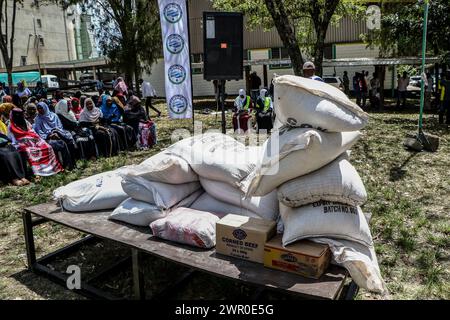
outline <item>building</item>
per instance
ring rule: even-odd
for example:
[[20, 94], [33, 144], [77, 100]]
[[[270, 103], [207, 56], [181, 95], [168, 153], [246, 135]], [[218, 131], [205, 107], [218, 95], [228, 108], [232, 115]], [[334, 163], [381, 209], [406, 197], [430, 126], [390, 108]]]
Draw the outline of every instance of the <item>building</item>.
[[[60, 6], [47, 2], [45, 5], [35, 0], [24, 0], [22, 5], [18, 5], [16, 13], [16, 21], [14, 41], [14, 50], [13, 71], [37, 71], [40, 63], [42, 74], [49, 73], [70, 77], [74, 75], [61, 69], [48, 70], [43, 66], [54, 63], [65, 63], [72, 61], [90, 59], [98, 57], [97, 51], [92, 33], [90, 30], [90, 18], [87, 14], [82, 14], [77, 6], [69, 6], [66, 10]], [[10, 22], [12, 15], [12, 3], [8, 1], [8, 17]], [[5, 64], [0, 54], [0, 67], [4, 73]], [[3, 30], [5, 30], [5, 19], [1, 22], [3, 25]], [[10, 37], [11, 27], [9, 29], [8, 40]]]
[[[368, 48], [361, 40], [360, 35], [367, 32], [366, 21], [355, 21], [348, 17], [344, 17], [337, 26], [330, 25], [325, 40], [326, 45], [324, 55], [324, 59], [361, 58], [375, 58], [379, 56], [379, 51], [375, 48]], [[250, 60], [269, 59], [284, 59], [289, 57], [275, 28], [267, 32], [260, 27], [250, 31], [244, 28], [244, 59]], [[194, 64], [202, 61], [203, 49], [203, 40], [202, 19], [204, 11], [215, 11], [212, 7], [211, 1], [205, 0], [189, 1], [190, 35], [191, 60]], [[214, 96], [214, 88], [212, 82], [203, 80], [203, 71], [201, 67], [192, 67], [194, 96]], [[269, 65], [266, 71], [263, 65], [251, 66], [251, 71], [256, 71], [263, 81], [263, 86], [268, 86], [274, 74], [294, 74], [290, 65]], [[162, 57], [151, 67], [152, 73], [143, 77], [151, 82], [160, 96], [165, 96], [164, 73], [164, 62]], [[323, 75], [336, 75], [342, 77], [344, 70], [348, 72], [350, 80], [356, 71], [360, 72], [364, 70], [369, 71], [370, 75], [376, 70], [373, 66], [360, 67], [354, 66], [350, 67], [324, 67]], [[240, 88], [245, 88], [245, 80], [238, 81], [227, 81], [226, 90], [227, 94], [237, 94]], [[394, 79], [395, 69], [392, 67], [386, 71], [385, 82], [385, 89], [390, 89], [395, 86]], [[264, 73], [268, 76], [263, 77]]]

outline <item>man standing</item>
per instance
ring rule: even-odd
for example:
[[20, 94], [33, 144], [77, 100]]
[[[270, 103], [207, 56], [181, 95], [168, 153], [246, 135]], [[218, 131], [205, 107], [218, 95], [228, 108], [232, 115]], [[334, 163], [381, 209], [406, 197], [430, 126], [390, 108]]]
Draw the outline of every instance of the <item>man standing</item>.
[[373, 73], [373, 76], [371, 80], [370, 81], [370, 99], [371, 107], [374, 108], [380, 108], [379, 90], [380, 86], [380, 81], [378, 78], [377, 73]]
[[350, 93], [349, 88], [349, 79], [347, 71], [344, 71], [343, 78], [344, 93], [345, 93], [348, 97]]
[[304, 63], [303, 68], [303, 75], [306, 79], [307, 78], [314, 80], [321, 81], [323, 82], [323, 79], [320, 77], [315, 75], [315, 66], [313, 62], [309, 61], [308, 61]]
[[441, 106], [439, 112], [439, 123], [442, 124], [444, 123], [444, 115], [446, 112], [446, 124], [450, 126], [450, 72], [446, 73], [448, 74], [442, 76], [441, 85], [441, 93], [443, 97], [441, 104]]
[[33, 94], [39, 101], [41, 98], [46, 99], [47, 99], [47, 91], [44, 87], [41, 81], [37, 81], [36, 86], [33, 92]]
[[397, 108], [401, 107], [400, 106], [400, 100], [402, 100], [402, 108], [404, 108], [406, 106], [406, 102], [407, 88], [409, 84], [409, 76], [408, 76], [406, 71], [405, 70], [402, 77], [398, 78], [398, 91], [397, 104]]
[[360, 74], [357, 72], [356, 72], [352, 80], [354, 95], [355, 93], [356, 101], [357, 105], [361, 107], [361, 87]]
[[253, 101], [257, 101], [256, 100], [259, 94], [259, 89], [262, 83], [261, 79], [260, 78], [257, 74], [255, 70], [250, 76], [251, 97]]
[[149, 115], [149, 108], [150, 108], [156, 112], [157, 112], [159, 118], [161, 116], [161, 112], [156, 108], [152, 105], [152, 98], [156, 96], [156, 91], [152, 85], [147, 81], [142, 80], [144, 79], [139, 79], [139, 83], [141, 86], [142, 94], [142, 98], [145, 98], [145, 106], [147, 115]]

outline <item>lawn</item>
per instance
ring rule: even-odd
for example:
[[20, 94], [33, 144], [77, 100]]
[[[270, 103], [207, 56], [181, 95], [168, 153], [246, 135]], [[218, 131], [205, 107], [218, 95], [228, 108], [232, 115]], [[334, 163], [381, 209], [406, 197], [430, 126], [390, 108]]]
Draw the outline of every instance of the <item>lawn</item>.
[[[352, 160], [366, 186], [369, 198], [363, 209], [372, 213], [371, 228], [382, 273], [392, 299], [450, 299], [450, 271], [449, 267], [450, 229], [449, 215], [450, 211], [450, 131], [448, 127], [440, 126], [435, 115], [424, 115], [425, 131], [441, 136], [441, 145], [437, 153], [415, 153], [406, 150], [401, 146], [406, 133], [414, 131], [417, 124], [417, 114], [411, 111], [399, 112], [370, 113], [370, 121], [359, 142], [353, 147]], [[94, 162], [80, 162], [75, 170], [44, 179], [25, 187], [0, 186], [0, 299], [81, 299], [81, 297], [60, 286], [27, 271], [21, 212], [24, 207], [50, 200], [52, 192], [55, 188], [81, 178], [129, 164], [138, 163], [171, 143], [171, 134], [174, 129], [192, 129], [192, 120], [169, 120], [165, 112], [162, 117], [156, 119], [159, 143], [157, 147], [149, 151], [134, 152], [107, 159], [100, 159]], [[250, 296], [254, 289], [223, 280], [213, 279], [205, 274], [195, 277], [172, 298], [214, 299], [245, 297]], [[62, 270], [72, 261], [83, 267], [82, 272], [88, 272], [125, 254], [124, 249], [103, 241], [92, 248], [84, 248], [64, 261], [56, 261], [53, 267]], [[36, 228], [35, 237], [38, 255], [50, 252], [79, 238], [81, 234], [58, 225], [46, 224]], [[146, 271], [149, 297], [168, 285], [175, 275], [184, 272], [183, 268], [165, 261], [147, 259]], [[128, 270], [98, 284], [103, 288], [126, 297], [131, 294], [131, 280]], [[203, 129], [220, 127], [220, 116], [196, 113], [196, 120], [202, 121]], [[379, 299], [380, 297], [361, 290], [357, 299]], [[214, 103], [200, 100], [198, 106], [214, 108]], [[161, 103], [158, 108], [165, 109]]]

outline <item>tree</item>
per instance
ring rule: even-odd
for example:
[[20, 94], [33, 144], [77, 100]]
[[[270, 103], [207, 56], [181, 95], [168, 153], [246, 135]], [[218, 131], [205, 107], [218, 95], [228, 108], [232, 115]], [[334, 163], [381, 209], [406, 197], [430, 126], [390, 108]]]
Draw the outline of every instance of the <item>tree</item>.
[[125, 74], [125, 82], [132, 83], [134, 77], [136, 88], [136, 92], [139, 91], [138, 80], [143, 70], [150, 71], [151, 66], [161, 54], [161, 36], [158, 5], [157, 1], [141, 0], [82, 0], [81, 5], [84, 11], [92, 14], [94, 19], [93, 30], [95, 32], [99, 47], [104, 55], [108, 56], [117, 69]]
[[295, 75], [301, 75], [304, 61], [302, 50], [308, 55], [313, 58], [316, 66], [317, 73], [321, 75], [324, 49], [326, 33], [330, 24], [336, 22], [345, 14], [349, 14], [356, 15], [361, 13], [361, 7], [354, 4], [350, 1], [334, 0], [249, 0], [245, 1], [237, 0], [213, 0], [215, 8], [220, 10], [241, 11], [246, 15], [248, 27], [253, 27], [263, 25], [267, 30], [275, 26], [284, 45], [288, 51], [292, 64]]
[[0, 49], [4, 61], [8, 76], [8, 84], [11, 89], [13, 85], [12, 77], [12, 73], [14, 56], [14, 43], [15, 29], [17, 6], [22, 4], [22, 0], [12, 0], [12, 7], [9, 11], [8, 4], [8, 0], [0, 0]]

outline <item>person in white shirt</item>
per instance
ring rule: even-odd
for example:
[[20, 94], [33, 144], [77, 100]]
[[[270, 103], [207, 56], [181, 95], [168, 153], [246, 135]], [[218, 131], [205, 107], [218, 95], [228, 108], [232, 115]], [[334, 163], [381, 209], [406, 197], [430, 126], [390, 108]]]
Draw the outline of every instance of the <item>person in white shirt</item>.
[[142, 94], [142, 98], [145, 98], [145, 106], [147, 115], [149, 115], [149, 108], [157, 112], [159, 118], [161, 115], [161, 111], [160, 111], [152, 105], [152, 98], [156, 96], [156, 91], [152, 85], [147, 81], [143, 81], [145, 80], [141, 79], [140, 78], [139, 83], [141, 86]]
[[408, 88], [409, 82], [409, 77], [407, 74], [407, 72], [403, 72], [403, 76], [398, 78], [398, 86], [397, 91], [398, 89], [397, 104], [397, 108], [401, 107], [400, 106], [400, 100], [402, 100], [402, 108], [404, 108], [406, 104], [407, 86]]

